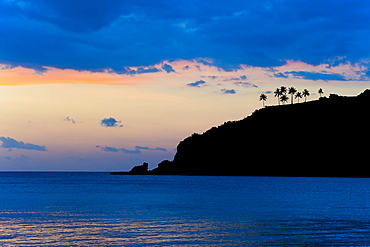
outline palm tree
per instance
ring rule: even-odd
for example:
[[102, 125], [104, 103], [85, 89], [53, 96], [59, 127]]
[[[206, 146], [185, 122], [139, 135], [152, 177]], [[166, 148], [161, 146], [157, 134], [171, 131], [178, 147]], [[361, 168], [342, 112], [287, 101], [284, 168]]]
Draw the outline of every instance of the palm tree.
[[288, 94], [291, 94], [291, 104], [293, 104], [293, 97], [296, 92], [297, 92], [296, 88], [292, 87], [291, 86], [288, 90]]
[[298, 103], [299, 103], [299, 99], [302, 98], [302, 93], [301, 92], [297, 92], [296, 91], [295, 98], [298, 99]]
[[282, 94], [286, 94], [287, 92], [287, 88], [285, 86], [281, 86], [280, 89], [280, 93]]
[[284, 93], [280, 98], [280, 101], [284, 103], [283, 104], [287, 102], [289, 99]]
[[267, 96], [266, 95], [262, 93], [260, 96], [259, 100], [263, 102], [263, 108], [265, 106], [264, 103], [267, 99]]
[[320, 97], [321, 99], [321, 95], [324, 93], [321, 87], [318, 91], [319, 95], [320, 93]]
[[282, 94], [279, 88], [277, 88], [274, 93], [274, 96], [278, 98], [278, 102], [280, 106], [280, 100], [279, 102], [280, 97]]
[[305, 103], [306, 101], [306, 97], [309, 96], [310, 96], [310, 94], [308, 90], [306, 89], [304, 89], [302, 93], [302, 94], [305, 98]]

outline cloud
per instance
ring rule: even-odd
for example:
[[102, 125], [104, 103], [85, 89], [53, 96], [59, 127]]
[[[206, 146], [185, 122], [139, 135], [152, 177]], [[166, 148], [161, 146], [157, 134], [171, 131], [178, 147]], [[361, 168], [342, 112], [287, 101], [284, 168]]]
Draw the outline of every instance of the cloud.
[[76, 121], [68, 116], [62, 120], [64, 121], [71, 122], [73, 124], [77, 123], [76, 122]]
[[275, 73], [273, 76], [277, 78], [288, 78], [289, 76], [280, 72], [279, 73]]
[[120, 148], [110, 147], [106, 146], [104, 147], [97, 145], [99, 146], [95, 146], [105, 152], [120, 152], [128, 154], [141, 154], [142, 152], [142, 150], [149, 151], [161, 151], [166, 152], [167, 150], [168, 149], [158, 147], [154, 148], [145, 147], [141, 146], [134, 146], [136, 147], [132, 150], [124, 148]]
[[285, 75], [292, 75], [296, 78], [311, 80], [315, 80], [334, 81], [347, 81], [347, 80], [343, 75], [336, 73], [320, 73], [316, 72], [298, 71], [291, 71], [289, 72], [284, 72]]
[[187, 84], [187, 86], [194, 87], [200, 87], [205, 85], [207, 83], [203, 80], [201, 80], [191, 83]]
[[143, 150], [156, 151], [167, 151], [166, 149], [158, 147], [154, 148], [145, 147], [139, 146], [135, 146], [135, 149], [139, 150]]
[[[0, 6], [0, 47], [1, 61], [13, 66], [22, 66], [41, 70], [45, 66], [95, 71], [110, 68], [117, 72], [126, 72], [126, 66], [149, 66], [170, 59], [213, 58], [213, 65], [228, 70], [238, 69], [240, 64], [265, 67], [283, 65], [287, 59], [303, 61], [310, 64], [318, 64], [338, 56], [345, 57], [346, 61], [356, 62], [370, 57], [367, 41], [370, 37], [369, 15], [370, 1], [352, 0], [350, 9], [347, 1], [330, 0], [317, 2], [306, 0], [299, 1], [287, 0], [283, 4], [278, 1], [263, 0], [257, 1], [239, 1], [229, 4], [224, 1], [199, 1], [196, 8], [188, 1], [178, 0], [170, 1], [158, 0], [154, 3], [143, 1], [90, 0], [87, 5], [85, 1], [66, 0], [62, 1], [29, 0], [27, 1], [1, 1]], [[160, 68], [144, 68], [131, 73], [153, 73]], [[162, 68], [168, 73], [170, 67]]]
[[98, 145], [98, 146], [95, 147], [99, 148], [104, 151], [109, 152], [119, 152], [120, 150], [116, 148], [112, 147], [107, 147], [109, 146], [102, 147]]
[[199, 77], [205, 78], [209, 78], [213, 80], [217, 79], [218, 78], [220, 77], [218, 76], [201, 76]]
[[164, 64], [162, 67], [162, 69], [166, 71], [167, 73], [176, 72], [171, 65], [167, 64]]
[[111, 118], [103, 118], [105, 119], [101, 120], [101, 123], [100, 124], [105, 127], [122, 127], [124, 126], [120, 124], [121, 122], [122, 121], [118, 121], [114, 118], [110, 117]]
[[224, 81], [236, 81], [247, 80], [247, 76], [243, 75], [239, 77], [233, 77], [222, 80]]
[[137, 149], [131, 150], [129, 150], [124, 148], [120, 148], [119, 150], [124, 153], [129, 154], [138, 154], [143, 153], [141, 151]]
[[23, 155], [19, 155], [21, 156], [13, 157], [8, 156], [2, 157], [5, 159], [11, 161], [25, 161], [30, 159], [30, 156]]
[[236, 91], [233, 89], [221, 89], [221, 92], [224, 94], [236, 94]]
[[235, 82], [232, 84], [239, 86], [245, 87], [248, 88], [252, 87], [254, 88], [258, 88], [258, 86], [254, 84], [246, 82]]
[[5, 148], [12, 149], [12, 148], [29, 150], [42, 151], [47, 151], [46, 147], [34, 144], [29, 143], [25, 143], [21, 141], [16, 141], [15, 139], [8, 137], [0, 137], [0, 141], [2, 141], [3, 142], [1, 146], [0, 147]]
[[139, 67], [135, 69], [131, 69], [127, 68], [124, 70], [123, 74], [132, 75], [141, 74], [152, 73], [156, 73], [161, 72], [161, 70], [155, 67], [151, 66], [149, 67]]

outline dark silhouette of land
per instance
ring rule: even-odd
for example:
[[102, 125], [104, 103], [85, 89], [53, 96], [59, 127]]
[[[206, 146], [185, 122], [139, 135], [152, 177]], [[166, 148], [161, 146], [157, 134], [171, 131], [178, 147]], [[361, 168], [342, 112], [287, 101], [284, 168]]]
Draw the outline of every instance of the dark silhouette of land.
[[331, 94], [329, 98], [324, 97], [318, 100], [302, 103], [277, 106], [270, 106], [257, 110], [250, 116], [238, 121], [227, 122], [220, 126], [211, 128], [202, 134], [194, 134], [179, 143], [176, 154], [173, 161], [164, 160], [154, 170], [148, 170], [148, 163], [138, 166], [127, 172], [117, 172], [111, 174], [142, 174], [165, 175], [209, 175], [254, 176], [312, 176], [335, 177], [370, 177], [369, 160], [370, 120], [370, 90], [366, 90], [356, 97], [348, 97]]

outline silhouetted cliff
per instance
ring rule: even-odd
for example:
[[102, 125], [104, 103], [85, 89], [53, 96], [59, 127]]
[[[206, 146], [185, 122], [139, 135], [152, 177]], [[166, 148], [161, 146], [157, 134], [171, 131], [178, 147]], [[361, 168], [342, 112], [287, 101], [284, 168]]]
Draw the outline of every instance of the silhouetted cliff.
[[235, 175], [258, 176], [323, 176], [370, 177], [370, 171], [368, 167], [370, 107], [370, 89], [355, 97], [346, 97], [334, 95], [305, 103], [266, 107], [255, 111], [251, 116], [239, 121], [227, 122], [218, 127], [214, 127], [202, 134], [194, 134], [179, 143], [176, 154], [173, 161], [164, 161], [151, 171], [146, 171], [141, 174], [208, 175]]

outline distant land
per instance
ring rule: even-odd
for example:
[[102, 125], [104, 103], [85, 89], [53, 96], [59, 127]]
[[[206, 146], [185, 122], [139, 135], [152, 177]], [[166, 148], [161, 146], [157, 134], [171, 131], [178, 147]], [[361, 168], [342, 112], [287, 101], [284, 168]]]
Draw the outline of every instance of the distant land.
[[169, 175], [211, 175], [244, 176], [287, 176], [350, 177], [370, 177], [369, 161], [370, 155], [370, 90], [368, 89], [355, 97], [339, 96], [333, 93], [328, 97], [322, 97], [318, 100], [303, 103], [274, 106], [268, 106], [257, 110], [250, 116], [238, 121], [226, 122], [220, 126], [211, 128], [202, 134], [194, 134], [179, 143], [173, 161], [164, 160], [154, 170], [148, 170], [148, 163], [136, 166], [129, 172], [114, 172], [110, 174]]

